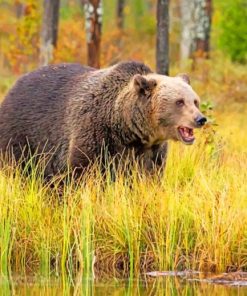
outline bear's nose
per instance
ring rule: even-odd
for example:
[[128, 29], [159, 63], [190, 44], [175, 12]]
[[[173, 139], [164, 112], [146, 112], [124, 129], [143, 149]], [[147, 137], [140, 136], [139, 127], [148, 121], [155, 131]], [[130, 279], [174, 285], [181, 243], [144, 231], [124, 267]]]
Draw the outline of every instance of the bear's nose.
[[203, 116], [198, 116], [195, 120], [198, 126], [202, 126], [207, 122], [207, 118]]

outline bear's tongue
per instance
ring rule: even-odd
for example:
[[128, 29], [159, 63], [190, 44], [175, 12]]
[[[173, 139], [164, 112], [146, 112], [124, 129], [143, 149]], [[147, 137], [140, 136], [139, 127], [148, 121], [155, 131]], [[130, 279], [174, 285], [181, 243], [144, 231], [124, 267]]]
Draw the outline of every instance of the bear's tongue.
[[178, 129], [181, 136], [183, 140], [183, 141], [188, 142], [190, 143], [194, 141], [193, 129], [186, 127], [179, 127]]

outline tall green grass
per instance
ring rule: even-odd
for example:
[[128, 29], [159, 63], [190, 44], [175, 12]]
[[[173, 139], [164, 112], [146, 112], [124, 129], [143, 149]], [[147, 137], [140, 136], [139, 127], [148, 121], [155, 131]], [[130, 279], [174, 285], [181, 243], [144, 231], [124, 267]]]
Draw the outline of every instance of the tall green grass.
[[[79, 184], [69, 180], [62, 189], [58, 184], [52, 189], [43, 183], [41, 178], [35, 172], [30, 176], [24, 176], [21, 170], [5, 167], [0, 172], [0, 272], [6, 275], [9, 271], [23, 273], [38, 272], [46, 276], [53, 274], [67, 273], [71, 278], [79, 272], [86, 276], [112, 275], [119, 276], [137, 276], [143, 272], [151, 270], [170, 270], [195, 269], [205, 271], [223, 271], [231, 269], [247, 269], [247, 173], [246, 169], [247, 155], [244, 149], [244, 140], [237, 136], [242, 134], [242, 127], [235, 125], [235, 143], [223, 129], [219, 132], [224, 136], [216, 136], [213, 143], [205, 144], [205, 135], [201, 134], [196, 144], [190, 147], [175, 143], [170, 144], [168, 161], [165, 173], [161, 179], [157, 177], [150, 178], [135, 170], [130, 178], [120, 172], [114, 183], [109, 176], [103, 178], [99, 171], [87, 175]], [[225, 125], [233, 128], [231, 117], [225, 116]]]

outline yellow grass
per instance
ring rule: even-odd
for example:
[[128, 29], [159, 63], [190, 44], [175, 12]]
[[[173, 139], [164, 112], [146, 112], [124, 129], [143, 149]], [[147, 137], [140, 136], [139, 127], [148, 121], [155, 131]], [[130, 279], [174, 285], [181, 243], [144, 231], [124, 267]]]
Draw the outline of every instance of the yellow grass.
[[243, 135], [247, 127], [244, 113], [232, 113], [218, 114], [222, 124], [217, 130], [214, 141], [206, 145], [207, 132], [198, 134], [198, 141], [194, 146], [188, 147], [175, 143], [171, 144], [166, 172], [162, 180], [145, 178], [135, 171], [132, 179], [119, 175], [116, 182], [112, 183], [109, 177], [104, 181], [100, 175], [89, 176], [77, 187], [73, 182], [65, 186], [62, 201], [56, 189], [52, 190], [43, 184], [34, 173], [28, 177], [21, 176], [21, 171], [5, 168], [0, 173], [0, 267], [3, 274], [10, 269], [21, 272], [38, 271], [47, 275], [52, 271], [58, 273], [65, 271], [74, 272], [78, 269], [83, 269], [84, 274], [91, 274], [93, 265], [96, 273], [104, 272], [117, 275], [137, 275], [143, 271], [157, 269], [194, 269], [220, 271], [225, 270], [231, 266], [235, 268], [247, 268], [247, 172], [246, 168], [247, 156], [245, 150], [246, 140]]

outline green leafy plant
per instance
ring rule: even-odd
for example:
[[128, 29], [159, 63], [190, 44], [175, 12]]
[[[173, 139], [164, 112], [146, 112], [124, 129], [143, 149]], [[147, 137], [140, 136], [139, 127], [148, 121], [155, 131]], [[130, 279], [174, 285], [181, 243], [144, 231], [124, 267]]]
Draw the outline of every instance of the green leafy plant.
[[221, 7], [222, 13], [220, 19], [220, 31], [219, 45], [223, 51], [224, 51], [231, 57], [232, 61], [236, 62], [245, 63], [247, 60], [247, 28], [246, 24], [247, 14], [247, 2], [244, 0], [237, 0], [233, 1], [219, 1]]

